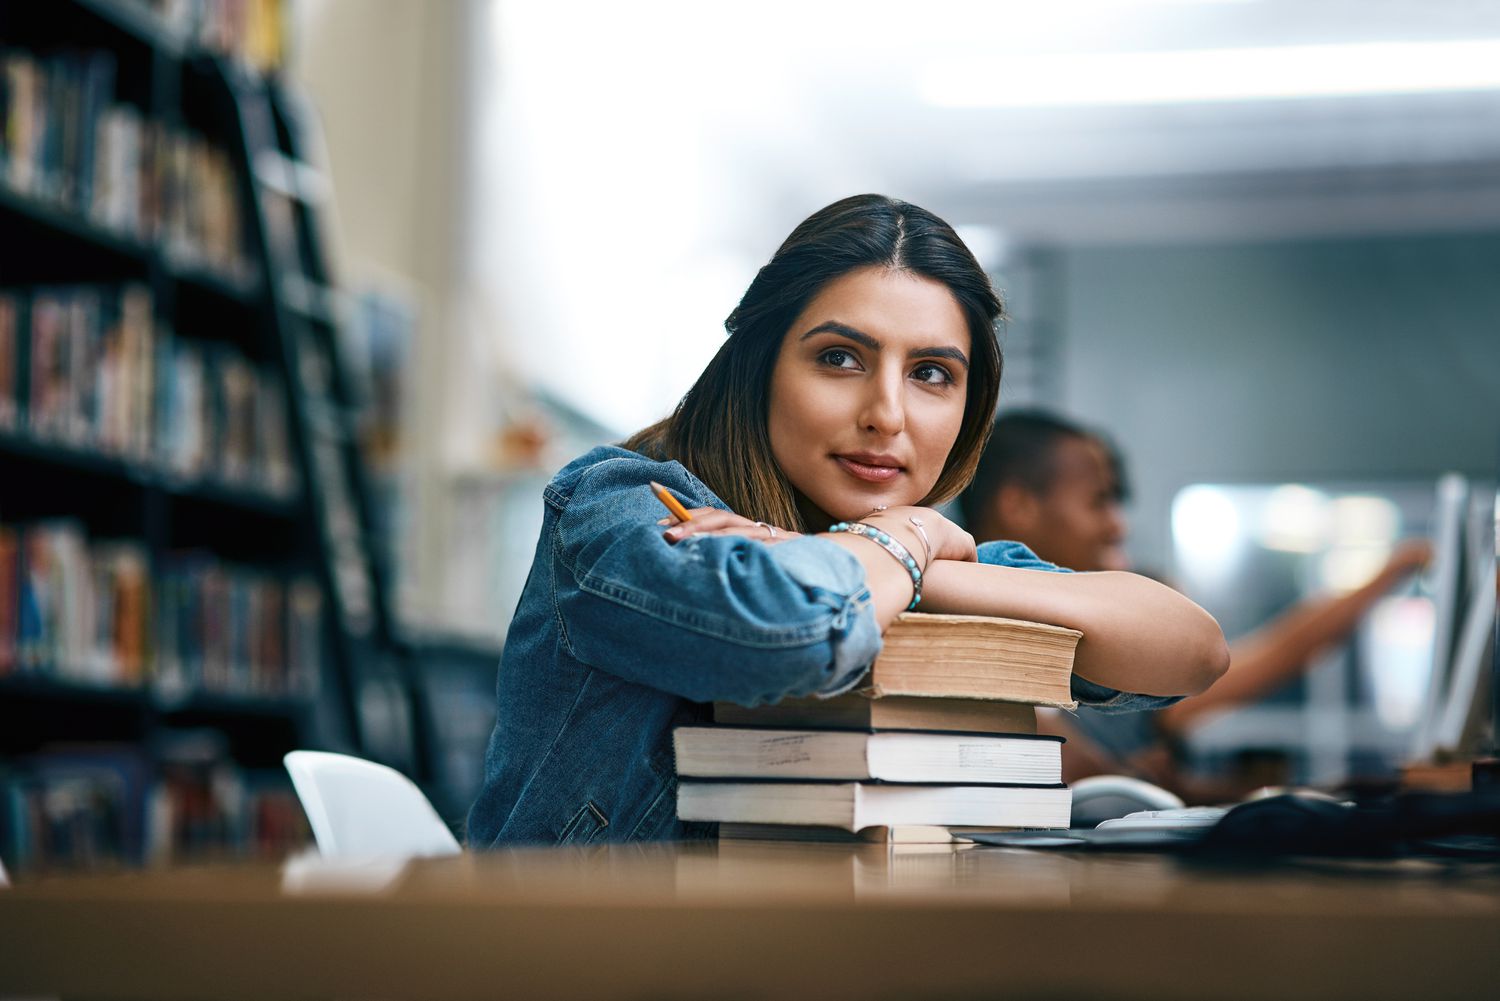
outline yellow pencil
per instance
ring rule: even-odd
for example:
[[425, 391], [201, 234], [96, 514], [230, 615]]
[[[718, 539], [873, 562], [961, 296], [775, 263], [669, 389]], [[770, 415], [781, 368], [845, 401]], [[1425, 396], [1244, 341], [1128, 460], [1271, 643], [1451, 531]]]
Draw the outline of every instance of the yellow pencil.
[[655, 481], [650, 481], [650, 485], [657, 498], [666, 506], [673, 516], [684, 522], [691, 520], [691, 515], [675, 497], [664, 487]]

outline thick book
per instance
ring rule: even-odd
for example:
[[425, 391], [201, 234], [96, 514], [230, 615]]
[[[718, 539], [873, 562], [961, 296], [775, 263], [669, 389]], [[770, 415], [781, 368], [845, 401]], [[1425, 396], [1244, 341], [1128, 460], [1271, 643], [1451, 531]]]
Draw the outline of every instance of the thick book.
[[773, 705], [748, 708], [725, 702], [714, 703], [714, 721], [726, 725], [865, 730], [915, 730], [1002, 734], [1030, 734], [1036, 732], [1036, 715], [1033, 706], [1024, 703], [986, 700], [902, 697], [871, 698], [858, 692], [827, 699], [805, 698], [785, 699]]
[[907, 731], [860, 732], [831, 730], [797, 730], [702, 726], [678, 728], [673, 732], [677, 774], [684, 777], [855, 780], [906, 783], [1003, 784], [1054, 785], [1061, 782], [1061, 737], [1030, 735], [991, 736]]
[[1082, 632], [1058, 626], [996, 617], [918, 613], [902, 613], [885, 632], [883, 646], [865, 682], [865, 690], [871, 697], [908, 696], [1012, 701], [1069, 708], [1076, 707], [1071, 692], [1073, 657]]
[[855, 832], [871, 827], [937, 826], [1045, 828], [1067, 828], [1070, 820], [1071, 794], [1067, 787], [922, 785], [820, 782], [736, 782], [683, 780], [678, 786], [678, 815], [681, 820], [757, 824], [794, 824], [834, 827]]

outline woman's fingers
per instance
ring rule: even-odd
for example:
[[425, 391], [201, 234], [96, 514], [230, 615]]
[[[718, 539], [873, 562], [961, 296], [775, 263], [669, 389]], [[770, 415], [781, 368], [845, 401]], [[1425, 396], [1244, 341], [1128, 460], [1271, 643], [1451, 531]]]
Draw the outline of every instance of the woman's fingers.
[[663, 536], [670, 542], [676, 542], [693, 535], [714, 533], [726, 528], [754, 524], [731, 512], [709, 508], [690, 510], [691, 519], [685, 522], [677, 522], [666, 529]]
[[658, 520], [657, 525], [670, 526], [682, 524], [701, 524], [713, 514], [728, 513], [716, 508], [705, 507], [701, 508], [689, 509], [688, 512], [692, 520], [684, 523], [674, 515], [669, 515]]
[[750, 525], [755, 523], [732, 512], [714, 508], [699, 508], [688, 511], [692, 518], [687, 521], [675, 521], [671, 527], [681, 530], [680, 535], [696, 534], [719, 529], [729, 525], [741, 524]]
[[689, 521], [670, 523], [663, 535], [666, 540], [674, 543], [693, 535], [735, 535], [765, 542], [779, 542], [797, 536], [793, 533], [745, 518], [735, 513], [714, 508], [698, 508], [689, 512], [692, 516]]

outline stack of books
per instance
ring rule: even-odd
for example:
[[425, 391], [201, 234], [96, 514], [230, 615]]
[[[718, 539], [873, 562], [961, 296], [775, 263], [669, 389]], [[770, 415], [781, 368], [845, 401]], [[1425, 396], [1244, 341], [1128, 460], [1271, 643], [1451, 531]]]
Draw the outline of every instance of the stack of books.
[[886, 631], [884, 646], [861, 690], [831, 699], [793, 699], [755, 709], [717, 702], [712, 726], [679, 727], [674, 733], [680, 819], [719, 822], [722, 838], [856, 839], [895, 842], [952, 841], [968, 829], [1061, 828], [1069, 826], [1071, 797], [1061, 778], [1061, 739], [1037, 734], [1035, 706], [1074, 707], [1069, 684], [1079, 631], [1049, 625], [992, 617], [906, 613]]

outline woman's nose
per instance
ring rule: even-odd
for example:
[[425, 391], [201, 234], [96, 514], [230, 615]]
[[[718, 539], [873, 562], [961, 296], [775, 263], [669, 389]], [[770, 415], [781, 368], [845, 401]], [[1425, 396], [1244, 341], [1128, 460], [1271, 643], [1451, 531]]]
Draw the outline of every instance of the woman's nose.
[[865, 429], [887, 437], [900, 433], [905, 426], [904, 405], [901, 386], [890, 379], [872, 380], [871, 389], [860, 418], [860, 423]]

